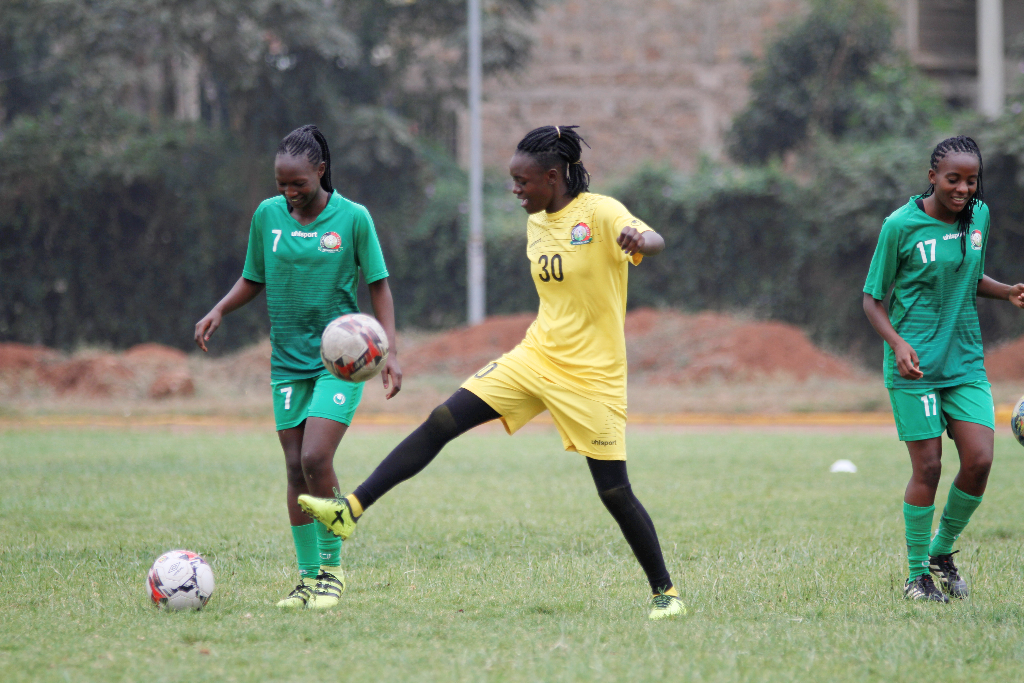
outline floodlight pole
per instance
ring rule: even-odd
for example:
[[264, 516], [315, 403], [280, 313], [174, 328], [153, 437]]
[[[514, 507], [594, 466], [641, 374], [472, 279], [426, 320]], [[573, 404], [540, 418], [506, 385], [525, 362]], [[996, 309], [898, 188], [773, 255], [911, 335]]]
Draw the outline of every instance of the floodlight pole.
[[468, 321], [471, 326], [481, 323], [485, 316], [485, 259], [482, 208], [483, 194], [483, 181], [481, 139], [481, 88], [482, 68], [481, 45], [481, 0], [468, 0], [469, 126], [469, 235], [467, 243], [467, 287]]
[[978, 88], [977, 107], [980, 112], [992, 120], [1001, 115], [1005, 104], [1005, 63], [1003, 37], [1003, 0], [979, 0], [977, 4], [977, 42]]

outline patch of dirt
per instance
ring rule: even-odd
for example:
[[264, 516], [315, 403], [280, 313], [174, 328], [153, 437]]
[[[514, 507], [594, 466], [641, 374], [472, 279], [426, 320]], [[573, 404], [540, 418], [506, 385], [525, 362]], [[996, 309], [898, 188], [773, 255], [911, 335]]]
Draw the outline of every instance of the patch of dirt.
[[[753, 321], [717, 313], [688, 314], [645, 308], [627, 313], [625, 325], [629, 373], [645, 375], [649, 381], [676, 383], [699, 383], [711, 381], [744, 381], [757, 378], [781, 376], [804, 381], [816, 376], [837, 379], [854, 379], [864, 375], [845, 361], [818, 349], [798, 327], [778, 322]], [[493, 316], [478, 326], [458, 328], [402, 350], [403, 372], [465, 375], [474, 372], [518, 344], [535, 317], [532, 313], [510, 316]]]
[[[717, 313], [690, 314], [641, 308], [626, 315], [625, 327], [631, 384], [630, 401], [644, 411], [709, 410], [719, 403], [738, 410], [736, 395], [745, 395], [744, 385], [773, 387], [770, 392], [785, 406], [810, 409], [822, 400], [817, 397], [836, 393], [833, 383], [845, 383], [844, 395], [856, 396], [835, 409], [866, 409], [875, 403], [879, 380], [814, 346], [798, 328], [783, 323], [754, 321]], [[195, 351], [191, 354], [156, 344], [141, 344], [118, 354], [89, 349], [69, 356], [41, 347], [0, 343], [0, 402], [20, 411], [29, 405], [77, 406], [100, 411], [116, 404], [119, 411], [172, 410], [204, 413], [231, 411], [246, 414], [269, 410], [271, 346], [268, 340], [215, 359]], [[415, 412], [433, 407], [451, 393], [466, 377], [520, 343], [535, 314], [490, 317], [483, 324], [439, 333], [402, 332], [399, 339], [404, 380], [403, 391], [394, 401], [384, 401], [379, 379], [369, 383], [364, 400], [364, 412]], [[763, 391], [757, 391], [758, 403], [763, 411]]]
[[1024, 380], [1024, 336], [1000, 345], [985, 354], [985, 366], [990, 382], [1003, 382]]
[[13, 344], [0, 344], [0, 387], [7, 396], [27, 395], [35, 397], [57, 396], [62, 397], [135, 399], [140, 398], [165, 398], [175, 396], [191, 396], [195, 390], [187, 355], [176, 349], [155, 344], [144, 344], [132, 348], [123, 353], [108, 353], [95, 350], [86, 350], [70, 356], [63, 355], [49, 349]]
[[493, 316], [476, 326], [458, 328], [426, 337], [419, 343], [413, 342], [406, 347], [400, 337], [399, 344], [403, 374], [423, 373], [450, 374], [468, 376], [511, 349], [519, 343], [536, 317], [533, 313], [504, 316]]

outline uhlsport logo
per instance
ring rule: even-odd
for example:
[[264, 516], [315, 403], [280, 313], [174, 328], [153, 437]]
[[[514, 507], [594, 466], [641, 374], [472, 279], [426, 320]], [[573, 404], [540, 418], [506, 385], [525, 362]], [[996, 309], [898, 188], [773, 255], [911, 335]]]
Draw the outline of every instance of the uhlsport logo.
[[326, 233], [321, 237], [318, 250], [322, 252], [337, 252], [341, 250], [341, 239], [338, 233], [332, 231]]
[[591, 229], [586, 223], [580, 222], [571, 229], [570, 238], [570, 245], [578, 245], [587, 244], [592, 241], [592, 233]]
[[982, 247], [983, 237], [981, 231], [976, 229], [972, 231], [970, 236], [972, 248], [975, 250], [980, 250]]
[[336, 393], [333, 398], [334, 402], [338, 405], [343, 405], [345, 402], [345, 396], [341, 393]]

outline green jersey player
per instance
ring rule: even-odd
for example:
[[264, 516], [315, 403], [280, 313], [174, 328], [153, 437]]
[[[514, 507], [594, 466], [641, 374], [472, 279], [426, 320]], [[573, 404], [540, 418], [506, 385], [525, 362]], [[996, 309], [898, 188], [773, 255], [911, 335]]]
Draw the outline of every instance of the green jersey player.
[[248, 303], [266, 288], [271, 328], [271, 380], [275, 420], [287, 467], [287, 504], [301, 577], [295, 589], [277, 605], [281, 607], [323, 609], [335, 606], [346, 585], [340, 565], [341, 541], [318, 522], [311, 523], [296, 503], [300, 494], [327, 496], [339, 485], [333, 466], [334, 455], [361, 399], [363, 385], [344, 382], [327, 373], [319, 357], [320, 337], [325, 326], [337, 316], [358, 311], [355, 293], [360, 270], [368, 284], [373, 311], [387, 333], [390, 350], [382, 376], [388, 400], [401, 389], [402, 374], [397, 360], [393, 303], [387, 280], [388, 275], [373, 223], [366, 209], [342, 197], [331, 186], [329, 150], [325, 138], [315, 126], [307, 125], [292, 132], [280, 143], [275, 160], [275, 175], [280, 196], [261, 202], [252, 219], [247, 253], [242, 275], [225, 297], [195, 326], [195, 341], [202, 350], [226, 314]]
[[[984, 275], [985, 253], [990, 230], [989, 209], [982, 201], [982, 154], [970, 137], [960, 136], [942, 141], [932, 153], [928, 178], [931, 187], [921, 196], [913, 197], [884, 221], [864, 288], [863, 307], [870, 322], [885, 341], [884, 374], [900, 439], [907, 443], [913, 471], [904, 496], [904, 514], [910, 576], [903, 591], [906, 598], [949, 602], [947, 596], [934, 585], [932, 573], [950, 596], [966, 598], [969, 590], [952, 559], [952, 546], [981, 502], [994, 454], [994, 405], [985, 370], [976, 297], [1006, 300], [1024, 309], [1024, 284], [1004, 285]], [[934, 501], [941, 470], [942, 431], [946, 430], [956, 445], [961, 467], [952, 485], [938, 527], [932, 538]], [[888, 314], [882, 300], [892, 291]]]

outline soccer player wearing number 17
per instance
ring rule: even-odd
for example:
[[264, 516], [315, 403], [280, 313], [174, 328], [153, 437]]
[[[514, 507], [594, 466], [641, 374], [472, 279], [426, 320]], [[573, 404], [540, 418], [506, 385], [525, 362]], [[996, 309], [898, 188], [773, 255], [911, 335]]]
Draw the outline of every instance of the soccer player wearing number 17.
[[[985, 370], [976, 297], [1006, 300], [1024, 309], [1024, 284], [1004, 285], [983, 274], [990, 227], [989, 209], [983, 202], [981, 151], [970, 137], [959, 136], [942, 141], [932, 153], [928, 175], [930, 187], [885, 219], [864, 288], [863, 307], [870, 322], [885, 341], [884, 372], [900, 440], [907, 443], [913, 472], [905, 493], [903, 506], [910, 575], [903, 592], [908, 599], [949, 602], [929, 575], [933, 573], [946, 593], [957, 598], [967, 598], [969, 590], [952, 559], [953, 545], [982, 501], [993, 457], [994, 439], [994, 405]], [[961, 467], [952, 484], [938, 527], [930, 542], [936, 493], [941, 471], [942, 431], [946, 430], [956, 445]], [[888, 316], [882, 301], [893, 287]]]
[[584, 455], [601, 499], [614, 518], [646, 574], [652, 590], [652, 620], [686, 613], [667, 571], [653, 523], [630, 487], [625, 464], [626, 384], [626, 356], [624, 322], [629, 264], [639, 265], [644, 256], [660, 253], [665, 241], [613, 199], [587, 192], [589, 177], [581, 162], [581, 139], [571, 127], [548, 126], [531, 131], [519, 144], [510, 164], [513, 191], [527, 213], [527, 254], [540, 301], [539, 314], [519, 346], [477, 372], [391, 453], [351, 495], [329, 499], [299, 496], [300, 506], [345, 539], [354, 531], [357, 518], [390, 489], [424, 469], [449, 441], [477, 425], [499, 418], [510, 435], [546, 409], [551, 413], [565, 448]]

